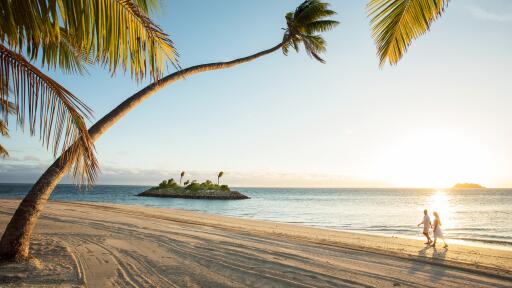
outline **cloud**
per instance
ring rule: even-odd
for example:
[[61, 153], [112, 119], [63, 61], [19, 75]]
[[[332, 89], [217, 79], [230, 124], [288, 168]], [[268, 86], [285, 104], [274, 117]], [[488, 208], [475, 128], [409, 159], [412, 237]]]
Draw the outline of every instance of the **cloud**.
[[3, 163], [0, 166], [0, 182], [5, 183], [30, 183], [35, 182], [38, 178], [44, 171], [48, 166], [41, 164], [33, 165], [35, 164], [25, 164], [21, 162], [23, 164], [13, 163]]
[[32, 161], [39, 162], [40, 160], [39, 158], [35, 156], [29, 155], [30, 156], [26, 156], [22, 159], [25, 161]]
[[489, 11], [481, 7], [475, 6], [471, 6], [467, 8], [471, 15], [477, 19], [482, 20], [497, 22], [512, 22], [512, 12], [501, 13], [497, 13], [492, 11]]
[[[381, 181], [371, 181], [350, 176], [307, 173], [285, 173], [260, 171], [248, 172], [246, 171], [242, 172], [224, 171], [225, 173], [221, 181], [233, 187], [386, 187], [391, 184]], [[98, 182], [102, 184], [147, 185], [155, 185], [165, 179], [173, 178], [178, 180], [180, 171], [151, 169], [132, 169], [120, 168], [112, 166], [103, 166], [99, 177]], [[216, 176], [219, 171], [202, 171], [188, 170], [183, 180], [197, 180], [201, 182], [207, 180], [217, 181]]]
[[[224, 177], [220, 181], [234, 187], [344, 187], [387, 187], [391, 185], [381, 181], [370, 181], [349, 176], [306, 173], [253, 172], [237, 172], [225, 171]], [[180, 171], [169, 170], [145, 169], [132, 169], [120, 168], [112, 166], [102, 166], [97, 184], [104, 184], [127, 185], [156, 185], [164, 179], [174, 178], [178, 180]], [[48, 167], [48, 164], [43, 164], [35, 162], [18, 162], [0, 165], [0, 183], [34, 183]], [[186, 171], [186, 175], [183, 180], [197, 180], [201, 182], [207, 180], [216, 181], [217, 171]], [[74, 182], [68, 174], [61, 183], [68, 184]]]

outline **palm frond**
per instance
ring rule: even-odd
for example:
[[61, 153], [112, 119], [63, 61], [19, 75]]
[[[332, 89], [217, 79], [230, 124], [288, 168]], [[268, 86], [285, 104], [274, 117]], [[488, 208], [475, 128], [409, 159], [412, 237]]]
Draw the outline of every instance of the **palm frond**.
[[294, 38], [293, 40], [292, 38], [291, 45], [295, 50], [297, 52], [299, 52], [299, 48], [300, 40], [299, 38]]
[[41, 60], [48, 68], [53, 69], [59, 68], [66, 72], [84, 74], [87, 70], [87, 66], [96, 62], [93, 55], [95, 53], [89, 53], [89, 54], [80, 47], [75, 46], [72, 39], [64, 29], [61, 29], [60, 36], [57, 42], [49, 42], [42, 46], [41, 52], [42, 56]]
[[[131, 0], [87, 0], [83, 1], [69, 0], [60, 0], [60, 10], [64, 24], [64, 28], [74, 37], [76, 46], [85, 48], [88, 55], [93, 51], [97, 51], [97, 58], [110, 68], [108, 69], [114, 74], [120, 65], [125, 71], [129, 69], [131, 76], [138, 80], [144, 78], [148, 72], [153, 79], [159, 79], [164, 71], [166, 61], [170, 61], [173, 65], [177, 66], [177, 53], [172, 42], [159, 26], [150, 19], [145, 11], [138, 6], [142, 0], [135, 2]], [[76, 15], [76, 11], [80, 11], [82, 14]]]
[[[15, 115], [16, 111], [16, 109], [15, 104], [9, 101], [0, 101], [1, 111], [5, 111], [4, 113], [10, 114], [11, 115]], [[9, 137], [7, 122], [3, 120], [0, 120], [0, 135], [5, 137]]]
[[0, 135], [4, 136], [5, 137], [9, 137], [8, 128], [6, 122], [2, 120], [0, 120]]
[[9, 154], [7, 150], [0, 144], [0, 156], [1, 158], [5, 158], [9, 156]]
[[311, 47], [310, 50], [316, 53], [322, 53], [326, 51], [326, 42], [321, 36], [315, 35], [304, 35], [304, 39], [303, 41], [307, 42], [310, 46]]
[[281, 49], [282, 49], [283, 54], [286, 56], [287, 56], [289, 51], [289, 47], [291, 46], [291, 41], [287, 41], [286, 39], [288, 36], [288, 34], [285, 34], [283, 38], [283, 43], [284, 43]]
[[[2, 135], [4, 137], [9, 137], [8, 129], [6, 121], [0, 120], [0, 135]], [[9, 154], [7, 150], [0, 144], [0, 156], [1, 158], [5, 158], [9, 156]]]
[[[16, 105], [8, 100], [4, 100], [6, 101], [0, 101], [0, 111], [1, 115], [7, 114], [11, 115], [15, 115], [16, 113]], [[10, 90], [6, 89], [4, 91], [6, 92]], [[0, 85], [2, 85], [2, 83], [0, 80]], [[1, 76], [0, 78], [1, 80]], [[2, 93], [1, 91], [0, 93]]]
[[[307, 36], [309, 37], [303, 39], [302, 41], [306, 51], [309, 56], [313, 58], [322, 63], [325, 63], [325, 60], [321, 58], [319, 54], [325, 51], [325, 47], [321, 46], [320, 41], [321, 40], [315, 39], [311, 36]], [[318, 37], [323, 40], [321, 37], [317, 36]]]
[[429, 30], [431, 25], [444, 11], [448, 4], [449, 0], [370, 0], [367, 6], [368, 13], [370, 20], [373, 37], [376, 45], [381, 67], [388, 61], [392, 65], [396, 64], [406, 52], [412, 41], [419, 37]]
[[305, 26], [306, 32], [307, 34], [311, 34], [323, 32], [326, 32], [335, 28], [338, 24], [339, 26], [339, 22], [334, 20], [318, 20], [306, 24]]
[[58, 23], [58, 13], [56, 7], [56, 0], [51, 7], [47, 1], [28, 0], [26, 1], [0, 1], [0, 41], [18, 52], [24, 47], [26, 52], [30, 59], [37, 57], [40, 46], [47, 42], [58, 42], [60, 30]]
[[[30, 61], [37, 59], [42, 50], [43, 56], [43, 66], [53, 67], [57, 65], [65, 70], [74, 70], [78, 68], [75, 55], [70, 49], [72, 47], [81, 54], [90, 56], [108, 67], [111, 73], [115, 73], [121, 67], [124, 71], [129, 70], [132, 77], [140, 81], [148, 74], [155, 80], [161, 76], [168, 61], [176, 67], [178, 55], [171, 40], [148, 16], [148, 12], [156, 7], [157, 0], [25, 0], [23, 1], [0, 1], [0, 42], [4, 43], [11, 49], [19, 52], [23, 47]], [[61, 42], [63, 30], [72, 36]]]
[[330, 17], [338, 14], [332, 10], [327, 9], [331, 4], [315, 0], [307, 0], [296, 9], [294, 19], [295, 22], [303, 24], [308, 23], [319, 20], [326, 17]]
[[23, 128], [27, 118], [30, 134], [34, 136], [37, 130], [43, 143], [46, 147], [51, 147], [55, 156], [61, 148], [67, 150], [66, 157], [73, 159], [73, 172], [79, 183], [93, 183], [97, 174], [98, 166], [94, 153], [94, 147], [93, 142], [90, 138], [82, 115], [88, 117], [92, 114], [89, 108], [67, 90], [28, 62], [23, 56], [8, 49], [0, 43], [0, 101], [2, 108], [1, 113], [2, 119], [7, 125], [9, 119], [7, 106], [9, 94], [14, 98], [15, 114], [18, 126]]

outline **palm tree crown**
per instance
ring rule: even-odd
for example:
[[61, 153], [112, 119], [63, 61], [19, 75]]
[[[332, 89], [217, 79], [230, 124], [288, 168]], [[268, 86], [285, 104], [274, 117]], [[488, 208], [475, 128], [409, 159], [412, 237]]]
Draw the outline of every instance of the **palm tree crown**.
[[220, 182], [220, 178], [223, 177], [224, 173], [223, 171], [220, 171], [217, 176], [218, 180], [218, 185]]
[[21, 1], [0, 1], [0, 117], [4, 126], [8, 126], [8, 98], [12, 96], [15, 107], [16, 124], [23, 129], [27, 122], [31, 136], [39, 131], [44, 146], [51, 146], [55, 157], [60, 147], [70, 152], [66, 154], [73, 166], [73, 174], [78, 182], [93, 183], [99, 166], [94, 154], [93, 140], [89, 136], [85, 121], [92, 118], [92, 110], [70, 92], [37, 68], [33, 62], [40, 62], [40, 66], [51, 69], [58, 69], [70, 73], [82, 73], [86, 71], [87, 65], [97, 63], [108, 68], [112, 74], [119, 70], [129, 70], [132, 77], [140, 81], [148, 74], [155, 80], [161, 76], [169, 59], [175, 66], [177, 54], [170, 39], [148, 16], [150, 10], [157, 8], [157, 0], [152, 0], [25, 0]]
[[326, 51], [326, 42], [319, 33], [328, 31], [337, 26], [339, 22], [334, 20], [326, 19], [337, 14], [334, 10], [328, 10], [329, 4], [316, 0], [306, 0], [296, 8], [295, 12], [290, 12], [285, 15], [287, 26], [283, 41], [282, 51], [287, 56], [290, 46], [298, 52], [301, 43], [308, 55], [322, 63], [326, 62], [319, 56]]
[[182, 181], [182, 180], [186, 173], [187, 172], [183, 171], [180, 173], [180, 186]]

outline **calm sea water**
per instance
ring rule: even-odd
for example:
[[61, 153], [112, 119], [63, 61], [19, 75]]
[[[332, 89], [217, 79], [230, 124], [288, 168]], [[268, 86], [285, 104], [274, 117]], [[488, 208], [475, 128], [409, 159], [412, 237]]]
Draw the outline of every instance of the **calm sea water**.
[[[421, 237], [421, 229], [415, 226], [421, 221], [423, 208], [440, 213], [445, 233], [449, 239], [475, 244], [495, 245], [505, 248], [512, 248], [512, 189], [441, 190], [425, 189], [326, 189], [296, 188], [292, 189], [274, 188], [238, 188], [237, 190], [251, 197], [249, 200], [231, 201], [217, 201], [140, 197], [134, 195], [145, 190], [149, 186], [123, 186], [99, 185], [87, 191], [82, 191], [71, 185], [59, 185], [51, 196], [52, 200], [83, 201], [91, 201], [183, 209], [225, 215], [306, 225], [340, 230], [392, 235], [402, 237]], [[30, 188], [30, 184], [0, 184], [0, 198], [22, 198]]]

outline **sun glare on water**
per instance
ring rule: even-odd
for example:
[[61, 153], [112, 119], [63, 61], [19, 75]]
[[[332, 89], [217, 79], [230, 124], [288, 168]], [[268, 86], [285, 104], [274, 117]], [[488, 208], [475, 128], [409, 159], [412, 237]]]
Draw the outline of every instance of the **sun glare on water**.
[[443, 228], [453, 227], [452, 214], [450, 203], [451, 198], [450, 195], [443, 191], [437, 191], [428, 197], [427, 202], [429, 213], [431, 216], [431, 220], [433, 224], [434, 219], [432, 215], [433, 212], [437, 212], [440, 216]]

